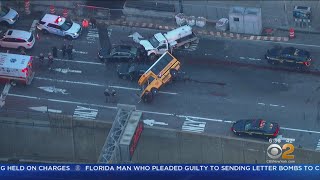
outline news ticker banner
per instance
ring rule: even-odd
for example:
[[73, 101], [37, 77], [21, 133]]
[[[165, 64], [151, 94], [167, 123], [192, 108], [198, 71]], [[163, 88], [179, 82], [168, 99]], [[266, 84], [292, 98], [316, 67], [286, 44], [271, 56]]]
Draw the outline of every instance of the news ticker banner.
[[208, 164], [192, 164], [188, 165], [174, 164], [165, 164], [161, 165], [157, 164], [98, 164], [0, 164], [0, 178], [6, 176], [6, 180], [10, 175], [11, 179], [18, 176], [20, 178], [24, 175], [32, 179], [32, 176], [39, 177], [43, 177], [50, 176], [50, 178], [57, 177], [63, 177], [67, 179], [68, 176], [72, 177], [76, 177], [79, 179], [85, 179], [93, 175], [96, 177], [113, 176], [117, 179], [121, 179], [121, 177], [130, 175], [131, 179], [136, 179], [136, 175], [144, 175], [138, 178], [140, 179], [148, 179], [152, 176], [166, 175], [170, 180], [170, 176], [175, 177], [178, 175], [184, 176], [186, 175], [190, 176], [191, 175], [195, 177], [204, 175], [210, 177], [242, 176], [247, 179], [259, 177], [263, 177], [278, 176], [275, 178], [286, 177], [292, 177], [289, 179], [294, 179], [294, 177], [308, 177], [308, 179], [320, 179], [320, 165], [294, 164], [235, 164], [222, 165]]

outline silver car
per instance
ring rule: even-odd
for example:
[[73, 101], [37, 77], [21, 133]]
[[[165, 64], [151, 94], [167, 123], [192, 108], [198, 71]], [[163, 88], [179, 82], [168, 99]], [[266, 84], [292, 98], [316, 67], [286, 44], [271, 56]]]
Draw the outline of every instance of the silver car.
[[10, 8], [4, 6], [0, 6], [1, 7], [0, 12], [0, 23], [3, 24], [8, 25], [12, 25], [16, 22], [19, 17], [19, 14], [14, 10]]

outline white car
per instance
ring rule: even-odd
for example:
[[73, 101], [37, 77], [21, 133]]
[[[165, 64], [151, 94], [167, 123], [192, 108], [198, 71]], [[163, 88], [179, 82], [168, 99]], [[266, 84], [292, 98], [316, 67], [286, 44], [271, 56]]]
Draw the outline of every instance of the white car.
[[26, 49], [30, 49], [34, 46], [35, 42], [35, 38], [33, 34], [31, 32], [20, 30], [19, 30], [10, 29], [5, 32], [0, 40], [0, 47], [11, 48], [18, 49], [21, 51], [25, 51]]
[[65, 37], [68, 39], [73, 39], [78, 38], [82, 30], [81, 26], [78, 24], [74, 22], [68, 21], [66, 18], [55, 15], [50, 14], [46, 14], [39, 22], [37, 25], [37, 28], [45, 33], [50, 33]]
[[11, 25], [15, 23], [19, 17], [19, 14], [14, 10], [10, 8], [4, 6], [0, 6], [1, 7], [0, 10], [0, 23], [7, 25]]

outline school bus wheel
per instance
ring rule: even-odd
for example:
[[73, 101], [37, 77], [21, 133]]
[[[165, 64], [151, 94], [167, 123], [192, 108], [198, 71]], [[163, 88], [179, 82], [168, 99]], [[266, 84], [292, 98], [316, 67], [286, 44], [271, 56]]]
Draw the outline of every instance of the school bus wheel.
[[171, 69], [170, 72], [171, 76], [174, 78], [176, 78], [178, 73], [179, 72], [175, 69]]
[[151, 89], [152, 95], [156, 95], [158, 93], [158, 89], [157, 88], [153, 88]]

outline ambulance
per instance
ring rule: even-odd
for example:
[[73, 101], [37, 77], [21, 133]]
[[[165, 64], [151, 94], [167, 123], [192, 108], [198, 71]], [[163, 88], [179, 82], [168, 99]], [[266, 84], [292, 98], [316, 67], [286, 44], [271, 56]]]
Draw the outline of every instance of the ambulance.
[[33, 57], [31, 56], [14, 54], [4, 53], [0, 53], [0, 79], [5, 79], [10, 81], [13, 86], [17, 82], [22, 82], [23, 84], [30, 85], [34, 77], [35, 72], [33, 72]]

